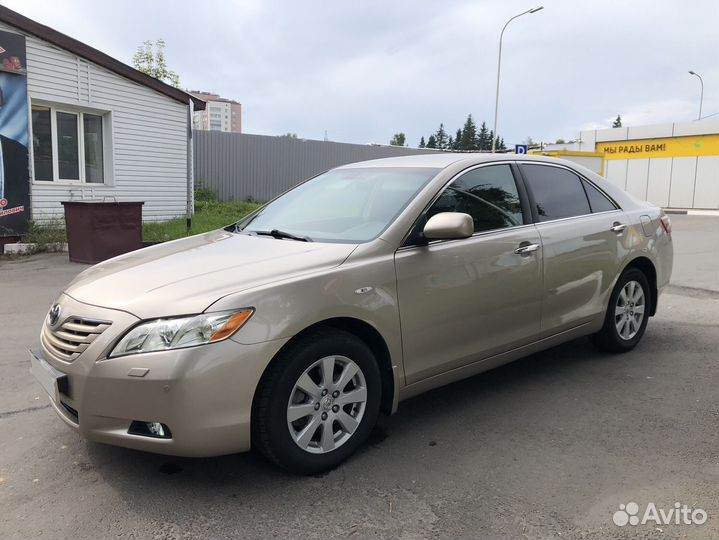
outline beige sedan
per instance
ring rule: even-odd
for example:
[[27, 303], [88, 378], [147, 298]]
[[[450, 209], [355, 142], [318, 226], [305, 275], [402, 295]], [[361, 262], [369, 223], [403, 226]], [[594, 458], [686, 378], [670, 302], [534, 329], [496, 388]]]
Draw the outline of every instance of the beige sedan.
[[88, 439], [153, 452], [186, 456], [212, 456], [255, 449], [290, 471], [309, 473], [333, 467], [351, 455], [368, 436], [380, 412], [393, 413], [402, 400], [583, 335], [608, 352], [629, 352], [641, 339], [671, 273], [673, 255], [669, 220], [660, 209], [636, 200], [602, 178], [572, 163], [542, 157], [466, 154], [436, 154], [368, 161], [333, 169], [303, 183], [226, 229], [154, 246], [112, 259], [84, 271], [64, 290], [50, 310], [41, 330], [41, 350], [30, 355], [32, 370], [61, 419]]

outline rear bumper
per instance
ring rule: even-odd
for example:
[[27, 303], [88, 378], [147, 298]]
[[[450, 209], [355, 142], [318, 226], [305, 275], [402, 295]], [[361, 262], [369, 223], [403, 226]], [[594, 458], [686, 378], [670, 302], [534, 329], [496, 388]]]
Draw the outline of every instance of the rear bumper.
[[[282, 340], [246, 345], [230, 340], [187, 349], [141, 354], [109, 359], [97, 354], [115, 337], [103, 334], [101, 338], [71, 363], [59, 361], [44, 352], [30, 353], [50, 365], [55, 374], [67, 375], [65, 390], [52, 390], [45, 381], [42, 385], [58, 415], [72, 428], [89, 440], [156, 453], [192, 457], [213, 456], [249, 450], [252, 402], [256, 388], [267, 365], [287, 340]], [[164, 439], [128, 433], [132, 421], [164, 423], [169, 429], [172, 437]], [[122, 331], [117, 327], [113, 334], [119, 334], [128, 327], [123, 325]], [[35, 362], [32, 370], [39, 381]]]

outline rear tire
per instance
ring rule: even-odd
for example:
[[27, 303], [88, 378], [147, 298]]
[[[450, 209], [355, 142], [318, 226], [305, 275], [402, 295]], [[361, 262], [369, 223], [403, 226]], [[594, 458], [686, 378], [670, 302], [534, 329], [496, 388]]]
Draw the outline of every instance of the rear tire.
[[621, 274], [610, 297], [603, 327], [598, 333], [589, 337], [592, 342], [599, 350], [614, 353], [621, 353], [630, 351], [637, 345], [643, 336], [649, 319], [651, 302], [651, 291], [648, 280], [642, 271], [635, 267], [629, 267]]
[[366, 440], [377, 421], [381, 399], [381, 377], [377, 362], [370, 348], [354, 334], [337, 329], [319, 329], [305, 334], [280, 353], [265, 376], [256, 396], [253, 414], [252, 437], [254, 447], [272, 462], [290, 472], [301, 474], [314, 474], [334, 468], [349, 457]]

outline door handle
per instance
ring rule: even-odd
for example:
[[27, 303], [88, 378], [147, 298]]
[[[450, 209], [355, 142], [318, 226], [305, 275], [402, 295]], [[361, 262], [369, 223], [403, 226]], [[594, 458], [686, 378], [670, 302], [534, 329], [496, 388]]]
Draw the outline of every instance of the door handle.
[[627, 229], [627, 225], [618, 222], [614, 222], [613, 226], [609, 230], [615, 233], [622, 233]]
[[534, 252], [539, 248], [539, 244], [524, 244], [515, 249], [514, 252], [515, 254], [519, 254], [521, 255]]

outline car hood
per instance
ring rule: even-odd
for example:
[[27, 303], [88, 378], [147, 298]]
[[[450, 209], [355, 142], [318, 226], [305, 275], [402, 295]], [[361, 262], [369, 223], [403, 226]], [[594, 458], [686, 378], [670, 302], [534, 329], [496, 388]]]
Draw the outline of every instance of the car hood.
[[146, 248], [114, 258], [87, 269], [76, 277], [65, 290], [67, 294], [80, 302], [129, 312], [142, 319], [199, 313], [223, 296], [258, 286], [340, 265], [357, 246], [352, 244], [301, 242], [231, 233], [220, 230]]

